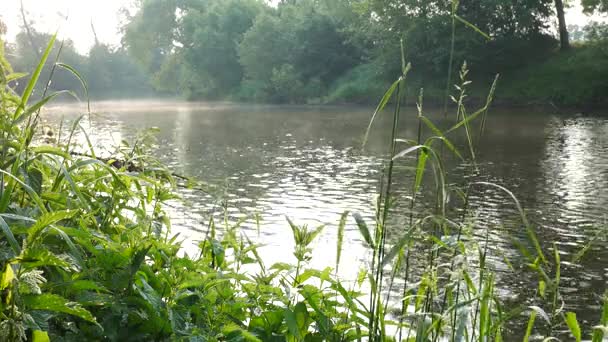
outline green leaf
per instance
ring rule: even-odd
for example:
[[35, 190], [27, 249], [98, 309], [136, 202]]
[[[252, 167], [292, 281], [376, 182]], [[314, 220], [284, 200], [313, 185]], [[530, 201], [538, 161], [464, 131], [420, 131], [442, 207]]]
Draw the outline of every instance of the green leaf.
[[392, 246], [388, 253], [386, 253], [381, 263], [381, 266], [384, 267], [392, 261], [395, 257], [404, 247], [408, 242], [412, 240], [412, 238], [411, 234], [414, 228], [412, 227], [402, 236], [396, 244]]
[[537, 313], [536, 311], [532, 311], [529, 318], [525, 334], [523, 340], [523, 342], [528, 342], [532, 332]]
[[87, 310], [83, 308], [77, 303], [71, 302], [60, 296], [53, 294], [46, 293], [41, 295], [27, 295], [22, 297], [25, 305], [31, 310], [40, 310], [63, 313], [78, 317], [92, 323], [96, 323], [96, 321], [92, 314]]
[[14, 81], [25, 77], [29, 74], [25, 73], [13, 73], [6, 76], [6, 82], [9, 82]]
[[455, 14], [454, 13], [454, 18], [461, 22], [481, 35], [488, 40], [491, 40], [491, 37], [482, 31], [474, 25], [461, 17]]
[[422, 181], [424, 173], [426, 169], [426, 163], [429, 155], [425, 148], [423, 149], [419, 155], [418, 158], [418, 162], [416, 170], [415, 182], [414, 191], [414, 195], [419, 191]]
[[38, 146], [40, 147], [35, 147], [31, 149], [35, 154], [47, 154], [54, 155], [62, 157], [66, 159], [71, 159], [71, 156], [63, 150], [59, 148], [51, 146]]
[[66, 179], [70, 185], [74, 194], [77, 196], [81, 203], [81, 205], [85, 206], [85, 209], [90, 210], [91, 205], [81, 193], [79, 188], [76, 183], [73, 179], [72, 176], [68, 170], [67, 171], [63, 163], [60, 167], [61, 171]]
[[354, 213], [353, 216], [360, 231], [363, 237], [365, 242], [373, 249], [375, 249], [375, 244], [372, 238], [368, 227], [361, 215], [358, 213]]
[[307, 332], [308, 324], [309, 313], [308, 313], [306, 305], [304, 302], [299, 302], [295, 307], [294, 311], [297, 324], [302, 336], [305, 336]]
[[[605, 327], [608, 322], [608, 293], [605, 293], [603, 297], [603, 302], [602, 313], [600, 321], [600, 326]], [[594, 327], [593, 337], [592, 338], [592, 342], [599, 342], [603, 340], [604, 336], [608, 336], [607, 331], [603, 330], [598, 330]]]
[[22, 122], [33, 114], [37, 112], [45, 105], [50, 101], [56, 97], [62, 94], [71, 94], [70, 91], [63, 90], [63, 91], [56, 92], [35, 103], [35, 104], [29, 107], [17, 118], [13, 121], [12, 125], [17, 125]]
[[296, 318], [295, 313], [288, 308], [287, 307], [284, 311], [284, 317], [289, 331], [291, 335], [296, 337], [296, 338], [300, 339], [300, 333], [298, 327]]
[[474, 120], [479, 116], [483, 114], [487, 110], [487, 106], [479, 110], [468, 116], [464, 119], [460, 121], [445, 132], [445, 134], [448, 134], [455, 131], [462, 126], [469, 123]]
[[338, 224], [338, 243], [336, 249], [336, 272], [337, 272], [340, 265], [340, 258], [342, 255], [342, 244], [344, 241], [344, 229], [346, 226], [346, 220], [348, 217], [349, 212], [345, 210], [340, 218], [340, 224]]
[[51, 225], [63, 220], [69, 219], [73, 217], [81, 211], [77, 210], [65, 210], [63, 211], [57, 211], [45, 214], [40, 217], [33, 226], [29, 228], [28, 233], [28, 241], [30, 243], [36, 239], [42, 230]]
[[50, 339], [47, 332], [45, 331], [38, 330], [34, 330], [32, 334], [32, 342], [50, 342]]
[[393, 93], [396, 89], [399, 83], [401, 82], [402, 78], [400, 78], [394, 82], [385, 93], [379, 103], [376, 109], [373, 114], [368, 126], [364, 137], [362, 146], [365, 147], [367, 143], [372, 126], [378, 113], [382, 111], [392, 96]]
[[419, 116], [419, 118], [427, 127], [432, 130], [434, 134], [436, 134], [438, 139], [442, 141], [449, 150], [456, 155], [459, 159], [464, 160], [464, 159], [460, 153], [449, 139], [446, 138], [443, 132], [434, 125], [429, 119], [424, 116]]
[[76, 280], [66, 285], [68, 286], [70, 290], [78, 292], [81, 291], [99, 291], [103, 292], [108, 290], [96, 282], [89, 280]]
[[44, 266], [50, 266], [67, 268], [71, 265], [64, 259], [54, 254], [44, 246], [43, 248], [29, 248], [25, 250], [23, 255], [21, 256], [20, 260], [24, 267], [31, 269]]
[[[16, 177], [11, 173], [0, 169], [0, 174], [6, 175], [19, 185], [21, 185], [31, 198], [36, 204], [42, 213], [47, 213], [47, 210], [39, 195], [29, 186]], [[12, 191], [13, 190], [8, 188], [14, 186], [14, 183], [9, 182], [9, 186], [5, 190], [0, 200], [0, 212], [5, 212], [10, 202]]]
[[25, 109], [28, 101], [33, 92], [34, 88], [37, 83], [40, 76], [43, 68], [51, 52], [58, 34], [54, 34], [51, 38], [41, 58], [37, 67], [31, 77], [22, 96], [20, 104], [16, 110], [13, 119], [17, 121]]
[[21, 253], [21, 249], [11, 229], [3, 218], [0, 215], [0, 230], [2, 230], [15, 254], [18, 255]]
[[9, 287], [14, 279], [15, 279], [15, 275], [11, 265], [7, 263], [5, 269], [0, 278], [0, 290], [3, 290]]
[[546, 289], [546, 282], [540, 279], [538, 288], [539, 292], [539, 296], [540, 294], [541, 298], [543, 298], [545, 297]]
[[593, 333], [592, 342], [601, 342], [603, 341], [603, 337], [608, 335], [608, 326], [603, 325], [593, 326]]
[[295, 307], [293, 312], [287, 307], [284, 312], [284, 316], [289, 332], [295, 337], [299, 340], [303, 339], [306, 335], [308, 333], [307, 328], [309, 315], [306, 306], [303, 302], [299, 302]]
[[89, 113], [91, 112], [90, 108], [89, 93], [87, 84], [85, 80], [77, 70], [71, 66], [67, 64], [63, 63], [56, 63], [56, 65], [67, 70], [75, 76], [80, 82], [85, 92], [85, 94], [87, 101], [87, 109]]
[[572, 312], [568, 312], [565, 317], [566, 323], [568, 326], [570, 330], [576, 341], [576, 342], [580, 342], [582, 338], [581, 330], [578, 322], [576, 316], [576, 314]]
[[140, 276], [139, 281], [141, 284], [141, 286], [137, 286], [136, 289], [140, 296], [146, 300], [146, 302], [150, 304], [156, 313], [160, 314], [160, 312], [164, 311], [164, 304], [160, 295], [148, 284], [144, 278]]
[[28, 170], [27, 177], [27, 183], [39, 196], [42, 192], [42, 187], [43, 175], [41, 171], [39, 169], [35, 168], [31, 168]]
[[263, 341], [250, 332], [241, 328], [237, 325], [233, 323], [230, 323], [224, 326], [222, 333], [226, 336], [226, 341], [235, 341], [256, 342], [261, 342]]
[[396, 154], [392, 159], [395, 160], [403, 157], [411, 153], [421, 149], [426, 149], [429, 147], [422, 145], [416, 145], [418, 146], [413, 146]]
[[224, 264], [225, 256], [225, 251], [224, 247], [220, 241], [213, 239], [211, 242], [212, 251], [213, 251], [214, 260], [216, 267], [220, 267]]
[[477, 295], [478, 291], [472, 279], [466, 270], [463, 270], [463, 277], [467, 285], [468, 291], [469, 291], [475, 295]]
[[541, 308], [537, 306], [530, 306], [529, 308], [533, 310], [538, 314], [549, 324], [551, 324], [551, 321], [547, 313]]

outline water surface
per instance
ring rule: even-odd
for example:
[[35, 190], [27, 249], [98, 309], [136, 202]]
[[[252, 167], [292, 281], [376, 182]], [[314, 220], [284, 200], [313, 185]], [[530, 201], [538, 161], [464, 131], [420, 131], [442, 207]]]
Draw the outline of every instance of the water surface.
[[[176, 203], [172, 210], [174, 231], [183, 234], [185, 251], [192, 253], [197, 242], [204, 239], [210, 216], [233, 222], [259, 213], [261, 220], [261, 230], [251, 218], [243, 224], [243, 233], [253, 240], [264, 244], [263, 255], [271, 261], [290, 261], [293, 244], [286, 216], [298, 223], [326, 227], [315, 248], [313, 264], [318, 267], [333, 266], [335, 258], [336, 227], [344, 210], [360, 213], [372, 223], [382, 167], [388, 148], [390, 118], [382, 116], [372, 131], [367, 149], [361, 150], [361, 142], [372, 112], [372, 108], [341, 106], [329, 107], [239, 105], [222, 103], [136, 102], [96, 102], [90, 124], [92, 142], [100, 148], [107, 149], [133, 137], [144, 128], [159, 127], [157, 155], [174, 171], [218, 185], [223, 189], [222, 199], [197, 191], [183, 191], [185, 203]], [[582, 324], [595, 325], [608, 276], [605, 224], [608, 196], [608, 120], [599, 116], [563, 115], [527, 109], [491, 111], [483, 137], [477, 138], [477, 180], [496, 182], [510, 189], [521, 201], [543, 245], [548, 248], [555, 242], [562, 256], [562, 291], [566, 299], [566, 310], [576, 311]], [[516, 268], [524, 269], [519, 253], [513, 248], [510, 238], [523, 236], [521, 223], [512, 201], [505, 193], [491, 187], [474, 192], [470, 206], [477, 217], [474, 235], [489, 240], [489, 256], [504, 291], [503, 295], [516, 302], [527, 302], [536, 290], [535, 276], [518, 276], [508, 270], [502, 258], [509, 257]], [[366, 261], [369, 254], [351, 218], [347, 227], [341, 272], [344, 278], [353, 278]], [[68, 122], [85, 109], [81, 106], [58, 105], [48, 109], [45, 118], [48, 124], [56, 129], [62, 117]], [[412, 181], [411, 172], [397, 171], [395, 190], [402, 197], [397, 206], [405, 209]], [[472, 166], [453, 159], [448, 161], [451, 182], [462, 184]], [[417, 127], [414, 110], [407, 110], [398, 137], [414, 139]], [[569, 262], [591, 239], [596, 241], [579, 264]], [[429, 110], [428, 117], [439, 119], [437, 111]], [[454, 137], [457, 142], [464, 143], [462, 137]], [[400, 222], [398, 212], [394, 222]], [[392, 231], [398, 235], [398, 225]]]

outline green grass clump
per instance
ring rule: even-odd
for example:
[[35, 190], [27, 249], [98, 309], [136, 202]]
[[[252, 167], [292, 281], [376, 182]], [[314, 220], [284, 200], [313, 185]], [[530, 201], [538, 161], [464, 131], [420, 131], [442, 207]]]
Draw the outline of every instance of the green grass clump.
[[370, 99], [375, 99], [381, 97], [386, 87], [385, 82], [381, 68], [375, 63], [369, 63], [360, 65], [350, 70], [343, 76], [334, 82], [334, 86], [329, 92], [326, 101], [332, 103], [369, 103]]

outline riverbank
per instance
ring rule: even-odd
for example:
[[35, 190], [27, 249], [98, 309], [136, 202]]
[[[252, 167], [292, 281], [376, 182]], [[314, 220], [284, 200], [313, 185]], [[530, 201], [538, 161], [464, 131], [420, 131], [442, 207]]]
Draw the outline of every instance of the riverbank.
[[[488, 89], [497, 72], [500, 76], [493, 106], [507, 108], [539, 107], [551, 110], [561, 110], [586, 113], [608, 108], [608, 64], [608, 51], [603, 40], [598, 42], [574, 45], [569, 51], [554, 50], [528, 58], [519, 63], [514, 62], [504, 63], [512, 67], [502, 69], [498, 67], [484, 74], [477, 71], [488, 69], [479, 62], [469, 65], [470, 73], [469, 77], [472, 82], [469, 86], [467, 102], [473, 105], [484, 104]], [[207, 98], [212, 101], [231, 101], [243, 103], [262, 104], [354, 105], [375, 106], [393, 81], [394, 74], [387, 74], [385, 65], [377, 61], [352, 67], [329, 85], [313, 84], [302, 84], [296, 89], [291, 89], [290, 96], [274, 97], [268, 85], [253, 83], [244, 81], [236, 88], [214, 97], [191, 97], [192, 102]], [[446, 85], [445, 74], [420, 74], [420, 69], [414, 65], [406, 83], [405, 104], [415, 106], [421, 88], [424, 88], [424, 101], [426, 105], [443, 107], [446, 96]], [[112, 100], [129, 97], [134, 98], [133, 91], [125, 92], [120, 81], [117, 88], [102, 90], [95, 87], [89, 89], [89, 97], [98, 100]], [[152, 91], [151, 85], [145, 85], [149, 91], [134, 95], [143, 99], [157, 99], [188, 98], [187, 93], [171, 93], [164, 91]], [[79, 85], [70, 83], [72, 89], [83, 99], [87, 97]], [[455, 71], [451, 83], [458, 83], [458, 75]], [[69, 101], [71, 96], [65, 93], [61, 98]], [[62, 82], [52, 82], [53, 86], [62, 86]], [[451, 85], [450, 90], [452, 95], [457, 90]]]
[[[566, 52], [558, 51], [515, 69], [497, 70], [500, 76], [493, 106], [506, 107], [544, 106], [548, 108], [571, 109], [586, 111], [590, 109], [603, 109], [608, 107], [608, 51], [605, 45], [596, 42], [596, 44], [576, 45]], [[322, 100], [328, 103], [348, 103], [371, 104], [376, 103], [390, 83], [377, 77], [379, 74], [372, 65], [365, 65], [357, 68], [338, 81], [329, 95]], [[445, 80], [426, 82], [419, 77], [414, 69], [410, 74], [408, 91], [410, 103], [416, 99], [420, 89], [424, 87], [424, 102], [429, 105], [442, 106], [445, 98]], [[472, 83], [468, 101], [475, 103], [485, 103], [488, 87], [492, 82], [494, 75], [475, 75], [473, 66]], [[451, 93], [456, 90], [452, 86]], [[456, 74], [453, 79], [457, 81]]]

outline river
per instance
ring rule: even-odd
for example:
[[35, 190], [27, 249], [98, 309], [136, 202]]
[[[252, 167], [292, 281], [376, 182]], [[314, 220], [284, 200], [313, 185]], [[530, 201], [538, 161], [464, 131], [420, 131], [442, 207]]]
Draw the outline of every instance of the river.
[[[279, 106], [202, 103], [125, 101], [94, 103], [91, 119], [82, 121], [89, 130], [92, 143], [101, 150], [110, 150], [124, 139], [131, 140], [139, 130], [158, 127], [156, 153], [174, 171], [218, 186], [222, 191], [213, 195], [194, 190], [182, 191], [185, 202], [172, 204], [169, 209], [173, 218], [173, 233], [180, 233], [186, 253], [194, 253], [196, 243], [205, 237], [210, 215], [220, 222], [225, 218], [230, 222], [249, 217], [242, 227], [243, 234], [265, 246], [261, 250], [264, 257], [273, 261], [290, 261], [293, 243], [285, 217], [310, 226], [327, 225], [315, 246], [313, 264], [317, 267], [334, 266], [337, 228], [341, 214], [346, 210], [360, 213], [372, 223], [382, 166], [386, 158], [390, 128], [389, 113], [383, 113], [371, 133], [368, 145], [361, 150], [362, 138], [374, 108], [347, 106]], [[607, 224], [608, 188], [608, 118], [599, 116], [566, 115], [531, 109], [496, 110], [490, 112], [484, 134], [480, 139], [475, 132], [477, 161], [476, 180], [495, 182], [510, 189], [520, 200], [536, 230], [543, 247], [548, 248], [555, 242], [562, 259], [562, 290], [567, 310], [577, 312], [581, 325], [596, 325], [608, 274]], [[489, 237], [489, 255], [505, 297], [516, 302], [529, 302], [536, 290], [535, 276], [509, 272], [503, 257], [509, 258], [516, 268], [523, 270], [522, 260], [510, 239], [523, 237], [521, 222], [512, 201], [505, 192], [489, 188], [477, 192], [470, 198], [470, 207], [476, 216], [474, 236]], [[341, 271], [343, 277], [352, 279], [369, 258], [369, 254], [351, 217], [347, 225]], [[84, 105], [51, 105], [43, 115], [46, 125], [56, 131], [62, 118], [68, 123], [85, 110]], [[398, 137], [412, 139], [416, 136], [417, 123], [414, 108], [405, 110]], [[451, 182], [461, 184], [470, 167], [452, 158], [447, 162]], [[395, 190], [402, 198], [411, 190], [412, 172], [401, 170], [396, 173]], [[571, 263], [572, 257], [591, 241], [595, 241], [579, 263]], [[469, 153], [461, 136], [454, 139], [463, 154]], [[441, 118], [438, 110], [429, 110], [428, 116], [434, 120]], [[260, 219], [260, 231], [252, 217], [258, 214]]]

